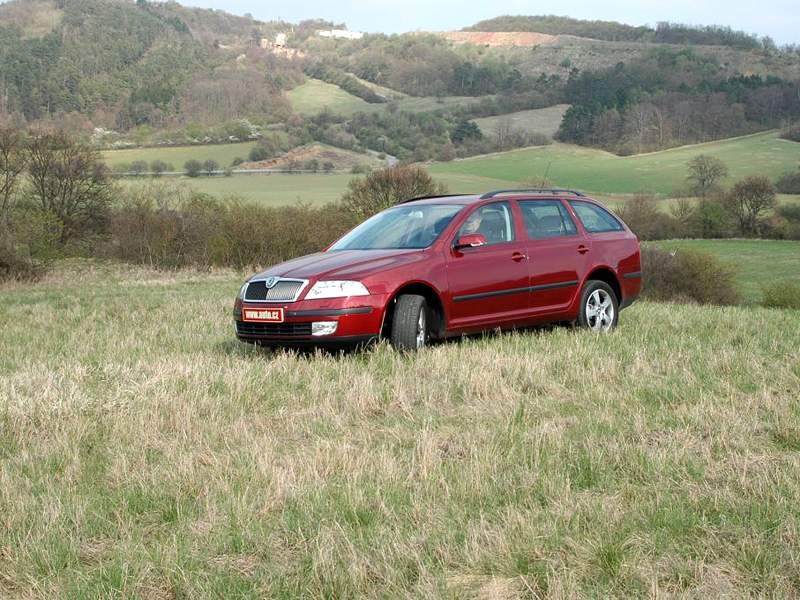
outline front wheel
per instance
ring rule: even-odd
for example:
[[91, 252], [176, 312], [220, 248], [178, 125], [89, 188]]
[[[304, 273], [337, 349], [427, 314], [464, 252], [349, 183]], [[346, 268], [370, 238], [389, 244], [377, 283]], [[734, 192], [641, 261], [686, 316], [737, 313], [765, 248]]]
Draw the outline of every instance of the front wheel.
[[396, 302], [391, 327], [391, 342], [394, 347], [401, 350], [418, 350], [426, 344], [428, 339], [428, 310], [426, 301], [423, 296], [411, 294], [400, 295]]
[[578, 326], [596, 331], [609, 331], [617, 326], [619, 310], [618, 300], [614, 291], [607, 283], [597, 280], [591, 280], [586, 283], [581, 294], [580, 312], [578, 318]]

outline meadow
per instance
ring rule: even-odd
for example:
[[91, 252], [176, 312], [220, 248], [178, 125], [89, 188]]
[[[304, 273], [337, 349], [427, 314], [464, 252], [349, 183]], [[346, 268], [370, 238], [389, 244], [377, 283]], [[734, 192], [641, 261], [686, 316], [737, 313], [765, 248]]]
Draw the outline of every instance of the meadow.
[[184, 164], [190, 160], [198, 160], [202, 162], [208, 159], [213, 159], [223, 168], [230, 166], [233, 160], [238, 157], [246, 160], [251, 149], [256, 142], [240, 142], [242, 143], [164, 147], [149, 147], [120, 150], [105, 151], [101, 153], [102, 160], [112, 168], [122, 164], [129, 164], [135, 161], [144, 161], [149, 164], [155, 160], [160, 160], [173, 165], [177, 171], [183, 171]]
[[782, 173], [794, 171], [800, 166], [800, 143], [779, 139], [776, 132], [767, 132], [748, 136], [676, 148], [654, 153], [620, 157], [603, 151], [561, 144], [512, 151], [431, 165], [431, 174], [438, 175], [457, 173], [491, 177], [514, 182], [545, 176], [556, 185], [593, 192], [627, 194], [644, 191], [668, 195], [685, 183], [687, 161], [699, 154], [707, 154], [721, 159], [729, 167], [731, 180], [750, 175], [764, 175], [775, 181]]
[[159, 272], [104, 263], [64, 262], [39, 284], [5, 283], [0, 289], [0, 594], [4, 597], [238, 597], [445, 597], [794, 596], [800, 584], [800, 322], [795, 311], [639, 303], [623, 313], [619, 330], [600, 336], [563, 328], [484, 336], [432, 346], [417, 355], [400, 355], [384, 345], [344, 355], [267, 352], [234, 341], [230, 318], [232, 302], [244, 274], [222, 271]]
[[764, 287], [775, 282], [792, 282], [800, 287], [800, 242], [794, 241], [760, 240], [671, 240], [653, 243], [667, 250], [686, 249], [703, 251], [714, 255], [735, 268], [737, 274], [736, 280], [744, 302], [750, 304], [757, 304], [762, 300]]
[[[287, 96], [295, 112], [305, 115], [313, 115], [328, 109], [333, 113], [347, 117], [351, 116], [356, 112], [369, 112], [386, 110], [388, 103], [369, 103], [362, 99], [349, 93], [338, 86], [315, 79], [309, 78], [302, 84], [287, 92]], [[392, 101], [399, 109], [414, 112], [430, 111], [456, 105], [463, 105], [478, 102], [480, 98], [464, 96], [422, 97], [415, 97], [403, 95], [397, 96], [395, 91]], [[370, 85], [379, 93], [386, 93], [386, 88]]]
[[510, 126], [513, 131], [522, 131], [530, 133], [540, 133], [553, 138], [560, 127], [564, 114], [570, 105], [562, 104], [539, 109], [534, 109], [515, 112], [502, 115], [480, 118], [474, 120], [486, 137], [495, 135], [500, 125]]
[[[431, 163], [428, 168], [434, 177], [447, 185], [451, 193], [474, 193], [517, 186], [521, 183], [545, 176], [555, 185], [583, 190], [613, 204], [642, 190], [667, 196], [685, 184], [688, 160], [704, 152], [722, 158], [731, 169], [727, 183], [747, 175], [764, 174], [775, 180], [783, 173], [795, 170], [800, 166], [800, 144], [779, 139], [774, 131], [750, 136], [629, 157], [619, 157], [602, 151], [559, 144], [500, 153], [443, 163]], [[323, 203], [342, 197], [351, 175], [338, 173], [334, 175], [316, 174], [268, 175], [237, 175], [230, 177], [183, 179], [196, 189], [216, 196], [237, 195], [249, 200], [272, 205], [295, 203], [299, 198], [309, 203]], [[247, 156], [251, 143], [173, 148], [150, 148], [104, 152], [103, 157], [111, 166], [136, 160], [166, 160], [180, 169], [186, 160], [212, 158], [226, 166], [237, 156]], [[138, 185], [142, 180], [122, 179], [124, 185]], [[781, 202], [797, 202], [797, 197], [783, 196]]]

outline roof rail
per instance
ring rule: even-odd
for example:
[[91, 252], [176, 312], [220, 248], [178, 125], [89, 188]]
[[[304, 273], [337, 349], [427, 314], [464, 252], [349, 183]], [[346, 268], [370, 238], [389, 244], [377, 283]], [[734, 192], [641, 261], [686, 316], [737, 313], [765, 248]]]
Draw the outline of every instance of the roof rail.
[[412, 202], [422, 200], [441, 198], [455, 197], [468, 196], [472, 194], [465, 194], [440, 194], [432, 195], [417, 197], [412, 198], [403, 200], [397, 203], [398, 205]]
[[521, 189], [507, 189], [497, 190], [483, 194], [480, 199], [490, 199], [502, 194], [517, 193], [539, 193], [562, 194], [569, 194], [581, 197], [586, 196], [579, 191], [561, 188], [523, 188]]

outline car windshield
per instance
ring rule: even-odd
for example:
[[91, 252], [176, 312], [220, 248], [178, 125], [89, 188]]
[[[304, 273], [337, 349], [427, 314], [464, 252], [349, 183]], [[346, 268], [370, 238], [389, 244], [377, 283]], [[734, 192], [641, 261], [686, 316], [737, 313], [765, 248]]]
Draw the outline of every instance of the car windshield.
[[332, 246], [328, 251], [351, 250], [399, 249], [421, 249], [430, 246], [441, 234], [454, 217], [463, 207], [459, 205], [409, 205], [389, 209], [372, 217], [347, 234]]

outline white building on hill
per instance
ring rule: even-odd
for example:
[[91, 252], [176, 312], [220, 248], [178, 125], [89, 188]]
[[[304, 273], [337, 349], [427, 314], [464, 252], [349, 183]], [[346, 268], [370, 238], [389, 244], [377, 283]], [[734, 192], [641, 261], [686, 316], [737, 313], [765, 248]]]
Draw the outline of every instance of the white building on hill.
[[355, 40], [360, 39], [364, 36], [364, 32], [360, 32], [338, 29], [333, 30], [321, 30], [316, 33], [320, 36], [323, 37]]

